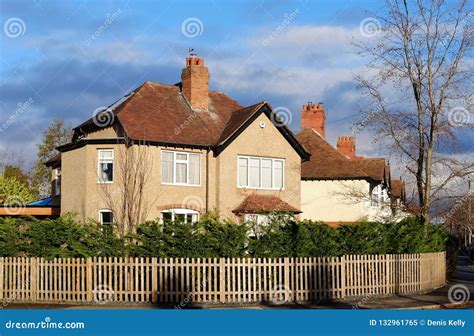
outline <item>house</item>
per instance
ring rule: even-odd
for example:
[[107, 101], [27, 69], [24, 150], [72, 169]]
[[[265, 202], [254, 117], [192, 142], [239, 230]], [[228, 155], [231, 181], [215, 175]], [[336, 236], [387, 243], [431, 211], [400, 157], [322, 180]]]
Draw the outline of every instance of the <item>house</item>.
[[366, 158], [356, 155], [356, 146], [354, 137], [348, 136], [339, 137], [335, 149], [325, 138], [325, 123], [326, 117], [323, 104], [308, 103], [304, 105], [301, 112], [302, 128], [296, 137], [311, 155], [309, 160], [302, 162], [301, 183], [301, 202], [302, 218], [312, 220], [323, 221], [332, 226], [353, 223], [363, 219], [371, 221], [380, 220], [393, 216], [392, 202], [404, 202], [404, 184], [396, 182], [393, 190], [389, 166], [383, 158]]
[[209, 90], [209, 70], [204, 64], [204, 60], [193, 55], [186, 58], [186, 65], [181, 74], [181, 82], [173, 85], [147, 82], [74, 129], [72, 141], [59, 147], [60, 155], [47, 163], [52, 169], [53, 198], [60, 204], [61, 213], [74, 212], [81, 221], [92, 219], [107, 224], [132, 216], [134, 221], [160, 219], [177, 219], [194, 222], [203, 214], [212, 210], [218, 211], [222, 217], [239, 220], [263, 216], [275, 210], [300, 213], [301, 163], [309, 159], [309, 154], [274, 112], [268, 102], [264, 101], [250, 106], [243, 106], [223, 93]]

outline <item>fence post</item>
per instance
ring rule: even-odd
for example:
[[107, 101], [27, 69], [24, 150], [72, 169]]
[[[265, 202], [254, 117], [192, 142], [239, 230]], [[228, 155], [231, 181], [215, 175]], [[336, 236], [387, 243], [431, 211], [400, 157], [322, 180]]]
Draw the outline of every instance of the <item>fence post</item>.
[[4, 296], [4, 257], [1, 257], [0, 260], [0, 300], [3, 300]]
[[286, 296], [286, 292], [287, 288], [289, 293], [290, 293], [290, 298], [284, 298], [290, 300], [290, 303], [293, 299], [292, 292], [293, 291], [290, 287], [290, 274], [289, 259], [290, 258], [286, 257], [284, 259], [284, 286], [283, 286]]
[[156, 303], [157, 301], [158, 288], [157, 269], [157, 259], [156, 257], [152, 257], [152, 261], [151, 265], [152, 269], [151, 268], [152, 280], [152, 284], [151, 289], [152, 287], [152, 303]]
[[340, 281], [341, 289], [341, 296], [342, 298], [346, 297], [346, 272], [345, 268], [346, 268], [345, 256], [344, 254], [341, 258], [340, 256], [341, 274], [341, 283]]
[[219, 275], [220, 285], [219, 283], [220, 289], [219, 303], [225, 303], [225, 258], [222, 257], [218, 260], [220, 260]]
[[29, 282], [30, 280], [30, 286], [29, 286], [31, 291], [30, 294], [31, 300], [36, 301], [37, 301], [37, 285], [38, 281], [37, 270], [37, 258], [35, 257], [30, 259], [30, 272], [31, 270]]
[[87, 301], [89, 302], [93, 302], [93, 290], [92, 271], [92, 258], [90, 257], [89, 256], [86, 260], [86, 265], [87, 293]]

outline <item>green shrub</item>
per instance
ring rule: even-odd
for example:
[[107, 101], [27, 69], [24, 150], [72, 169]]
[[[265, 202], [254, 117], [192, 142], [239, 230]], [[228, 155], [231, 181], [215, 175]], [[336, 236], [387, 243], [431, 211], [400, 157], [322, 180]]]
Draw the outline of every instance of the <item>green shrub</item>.
[[333, 228], [320, 222], [304, 221], [296, 221], [294, 217], [287, 215], [272, 215], [268, 224], [257, 227], [251, 223], [237, 223], [229, 221], [221, 221], [216, 214], [203, 216], [198, 223], [167, 222], [162, 224], [157, 221], [151, 221], [140, 224], [134, 232], [121, 239], [110, 230], [105, 230], [96, 222], [81, 224], [77, 223], [70, 214], [53, 220], [40, 220], [33, 218], [0, 218], [0, 256], [36, 256], [48, 258], [65, 257], [120, 256], [147, 257], [173, 257], [177, 258], [194, 257], [302, 257], [335, 256], [354, 254], [418, 253], [445, 251], [450, 241], [445, 225], [432, 225], [427, 229], [415, 219], [409, 218], [397, 223], [385, 223], [365, 222]]

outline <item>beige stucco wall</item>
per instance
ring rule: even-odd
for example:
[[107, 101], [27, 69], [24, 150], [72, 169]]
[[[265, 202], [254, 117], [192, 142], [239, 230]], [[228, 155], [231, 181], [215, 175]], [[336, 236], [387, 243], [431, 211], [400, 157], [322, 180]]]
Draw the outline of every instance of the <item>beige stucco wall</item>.
[[[296, 208], [300, 209], [300, 200], [301, 158], [293, 148], [273, 125], [271, 121], [266, 116], [262, 114], [236, 139], [216, 158], [215, 198], [215, 204], [222, 214], [226, 216], [232, 217], [232, 210], [236, 208], [245, 197], [254, 192], [264, 195], [275, 195]], [[237, 159], [239, 155], [258, 156], [262, 156], [285, 159], [284, 190], [261, 190], [237, 188]], [[265, 122], [265, 127], [260, 127], [261, 122]]]
[[301, 206], [303, 213], [301, 218], [317, 221], [322, 221], [331, 223], [346, 222], [355, 222], [362, 219], [371, 220], [381, 220], [386, 217], [390, 216], [390, 207], [374, 207], [370, 206], [369, 194], [370, 184], [364, 180], [346, 180], [342, 181], [336, 180], [317, 180], [315, 181], [301, 181]]
[[[160, 147], [154, 146], [139, 146], [142, 148], [146, 147], [146, 159], [151, 169], [144, 191], [145, 198], [144, 202], [148, 211], [147, 219], [158, 219], [162, 210], [169, 207], [185, 207], [195, 209], [203, 213], [206, 207], [206, 166], [209, 165], [208, 209], [219, 211], [222, 217], [236, 219], [232, 211], [252, 192], [268, 195], [276, 195], [296, 208], [300, 208], [300, 157], [265, 115], [262, 115], [253, 123], [216, 158], [212, 151]], [[124, 145], [88, 145], [62, 154], [62, 178], [61, 213], [73, 211], [78, 213], [78, 219], [83, 221], [89, 218], [98, 220], [98, 211], [108, 207], [111, 191], [121, 186], [121, 167], [119, 162], [125, 153]], [[261, 190], [241, 189], [237, 187], [237, 155], [261, 156], [285, 159], [284, 190]], [[163, 149], [180, 151], [201, 153], [201, 186], [188, 186], [166, 185], [161, 183], [161, 153]], [[105, 185], [97, 182], [97, 149], [107, 149], [114, 148], [114, 183]], [[111, 138], [116, 136], [115, 132], [110, 128], [93, 134], [88, 138]], [[259, 126], [261, 121], [265, 122], [264, 129]]]

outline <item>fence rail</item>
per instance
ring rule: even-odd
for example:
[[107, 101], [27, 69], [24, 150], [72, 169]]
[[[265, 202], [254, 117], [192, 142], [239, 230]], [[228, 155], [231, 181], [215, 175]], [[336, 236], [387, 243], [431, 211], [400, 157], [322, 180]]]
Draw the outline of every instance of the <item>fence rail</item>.
[[189, 303], [230, 303], [272, 302], [276, 304], [286, 302], [310, 302], [325, 299], [424, 292], [445, 285], [445, 252], [437, 253], [385, 255], [350, 255], [338, 257], [286, 258], [98, 258], [77, 259], [69, 258], [48, 260], [41, 258], [0, 258], [0, 301], [7, 302], [105, 303], [118, 302], [141, 303], [178, 303], [182, 305]]

